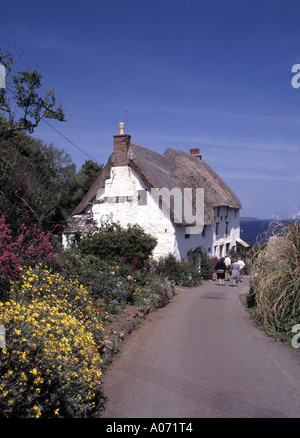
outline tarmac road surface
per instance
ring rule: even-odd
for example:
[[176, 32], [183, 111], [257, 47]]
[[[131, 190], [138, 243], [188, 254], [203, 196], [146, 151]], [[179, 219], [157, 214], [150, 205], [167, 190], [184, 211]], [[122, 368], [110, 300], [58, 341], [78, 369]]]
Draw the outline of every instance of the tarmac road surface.
[[133, 332], [122, 346], [121, 355], [113, 360], [103, 380], [103, 389], [109, 400], [100, 418], [285, 418], [300, 418], [300, 352], [289, 349], [267, 335], [257, 327], [243, 307], [239, 295], [247, 290], [248, 277], [244, 277], [244, 282], [237, 287], [232, 287], [227, 281], [225, 286], [220, 286], [214, 282], [208, 282], [196, 288], [183, 290], [164, 308], [150, 314], [139, 329]]

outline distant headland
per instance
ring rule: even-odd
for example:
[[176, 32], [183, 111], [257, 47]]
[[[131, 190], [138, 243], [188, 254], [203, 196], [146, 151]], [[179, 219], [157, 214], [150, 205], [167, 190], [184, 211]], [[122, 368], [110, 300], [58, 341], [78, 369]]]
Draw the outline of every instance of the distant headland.
[[240, 217], [240, 221], [258, 221], [259, 219], [255, 217]]

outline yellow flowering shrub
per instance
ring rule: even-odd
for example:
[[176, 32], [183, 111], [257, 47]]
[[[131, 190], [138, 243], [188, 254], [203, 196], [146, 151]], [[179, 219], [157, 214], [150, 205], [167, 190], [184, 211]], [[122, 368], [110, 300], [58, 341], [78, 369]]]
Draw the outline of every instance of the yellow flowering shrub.
[[46, 299], [48, 303], [52, 306], [58, 305], [68, 313], [72, 313], [77, 318], [81, 321], [83, 321], [96, 340], [99, 345], [102, 338], [102, 333], [101, 320], [93, 305], [93, 301], [87, 289], [82, 286], [76, 277], [69, 277], [60, 273], [53, 273], [41, 266], [34, 268], [30, 267], [22, 272], [19, 281], [11, 282], [10, 296], [19, 302], [24, 301], [30, 302], [33, 299]]
[[5, 348], [0, 349], [0, 417], [87, 417], [93, 409], [99, 389], [101, 372], [100, 348], [102, 343], [102, 328], [99, 315], [94, 309], [87, 291], [74, 279], [68, 279], [61, 275], [50, 273], [47, 269], [37, 268], [24, 271], [19, 282], [11, 284], [10, 299], [6, 302], [0, 302], [0, 323], [6, 328]]

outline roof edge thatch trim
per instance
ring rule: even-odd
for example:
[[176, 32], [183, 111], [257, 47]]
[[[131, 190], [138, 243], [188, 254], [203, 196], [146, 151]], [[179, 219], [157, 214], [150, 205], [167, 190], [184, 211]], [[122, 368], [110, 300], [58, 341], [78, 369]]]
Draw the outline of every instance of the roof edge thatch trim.
[[80, 214], [85, 210], [88, 205], [95, 197], [97, 193], [105, 184], [105, 180], [109, 178], [110, 176], [110, 171], [112, 166], [113, 168], [113, 154], [111, 154], [106, 165], [105, 166], [102, 170], [100, 174], [92, 185], [91, 187], [82, 199], [81, 201], [72, 212], [72, 216], [79, 214]]

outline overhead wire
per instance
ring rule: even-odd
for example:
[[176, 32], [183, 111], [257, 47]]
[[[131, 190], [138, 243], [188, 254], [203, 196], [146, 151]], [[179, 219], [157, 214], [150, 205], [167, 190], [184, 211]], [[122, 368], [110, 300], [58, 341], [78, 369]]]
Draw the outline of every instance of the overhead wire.
[[[89, 154], [80, 147], [57, 129], [47, 121], [43, 118], [41, 120], [45, 123], [57, 133], [61, 136], [71, 144], [94, 161], [101, 166], [103, 164], [101, 163]], [[6, 90], [7, 89], [17, 98], [16, 93], [6, 86]], [[89, 131], [87, 130], [89, 129], [85, 128], [87, 132]], [[78, 123], [78, 122], [79, 121], [75, 122]]]
[[54, 130], [56, 132], [60, 135], [71, 144], [86, 155], [98, 164], [101, 165], [102, 165], [100, 162], [90, 155], [77, 145], [71, 140], [54, 127], [47, 121], [42, 118], [41, 120]]
[[80, 121], [75, 117], [73, 117], [74, 122], [77, 124], [84, 130], [89, 134], [99, 141], [106, 147], [110, 148], [111, 146], [107, 144], [103, 138], [102, 138], [97, 134], [96, 134], [88, 128]]

